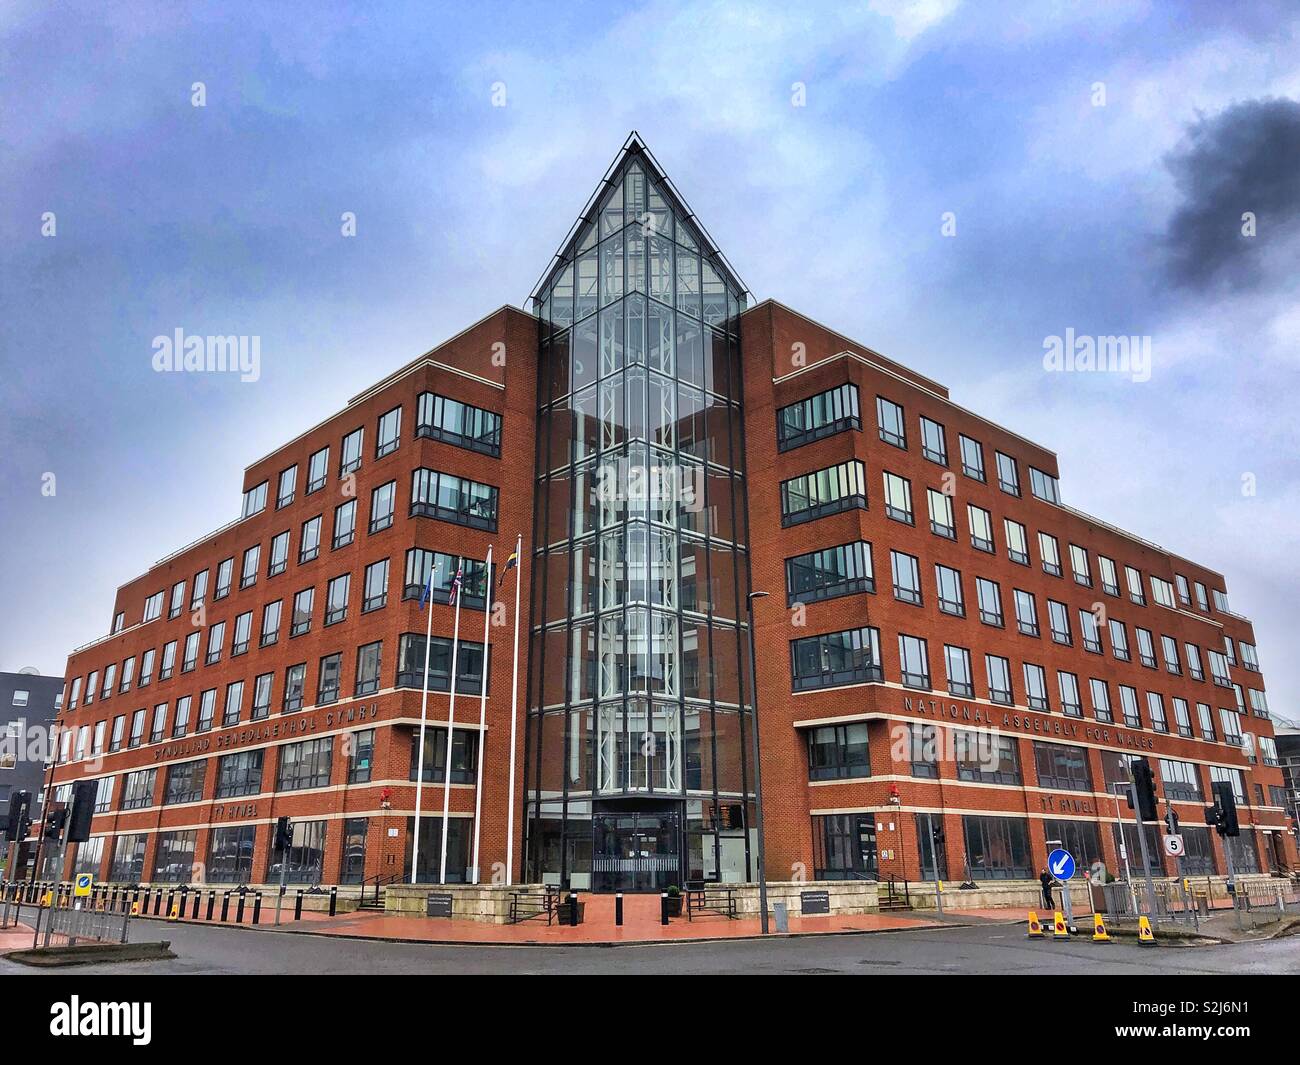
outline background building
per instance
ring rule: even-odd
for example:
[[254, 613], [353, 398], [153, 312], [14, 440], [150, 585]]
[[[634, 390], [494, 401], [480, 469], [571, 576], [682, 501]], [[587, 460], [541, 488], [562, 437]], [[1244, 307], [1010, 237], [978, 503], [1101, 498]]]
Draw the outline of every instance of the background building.
[[[1229, 609], [1223, 576], [1061, 503], [1056, 454], [953, 403], [946, 388], [771, 300], [750, 307], [743, 284], [635, 134], [611, 166], [533, 293], [533, 314], [505, 306], [352, 399], [342, 411], [247, 467], [241, 516], [119, 588], [109, 635], [73, 652], [56, 779], [101, 781], [94, 835], [67, 863], [113, 881], [273, 882], [346, 883], [439, 879], [445, 835], [447, 880], [484, 879], [520, 878], [600, 891], [654, 890], [696, 879], [748, 880], [755, 874], [754, 707], [761, 725], [768, 878], [1022, 879], [1034, 876], [1052, 839], [1118, 870], [1121, 834], [1137, 854], [1132, 818], [1117, 795], [1132, 755], [1148, 756], [1186, 831], [1185, 872], [1224, 872], [1222, 846], [1202, 818], [1212, 779], [1234, 783], [1244, 830], [1232, 853], [1239, 871], [1295, 868], [1278, 755], [1250, 622]], [[426, 621], [431, 620], [428, 722], [414, 851]], [[513, 581], [522, 593], [518, 716], [512, 721]], [[279, 815], [295, 819], [294, 848], [284, 859], [269, 850]], [[487, 546], [503, 561], [523, 537], [518, 567], [486, 574]], [[458, 647], [450, 590], [463, 572]], [[431, 616], [417, 602], [431, 580]]]
[[[61, 704], [63, 678], [44, 676], [30, 669], [12, 673], [0, 673], [0, 802], [6, 803], [16, 791], [27, 791], [32, 797], [31, 817], [37, 822], [44, 794], [49, 737]], [[7, 840], [4, 855], [8, 868], [24, 869], [35, 850], [30, 844], [23, 844], [16, 853], [11, 841]]]

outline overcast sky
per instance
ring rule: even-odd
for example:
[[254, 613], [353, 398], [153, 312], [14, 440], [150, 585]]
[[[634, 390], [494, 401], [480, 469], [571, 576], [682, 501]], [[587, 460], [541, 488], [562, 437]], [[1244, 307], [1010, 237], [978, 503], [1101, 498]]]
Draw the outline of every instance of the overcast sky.
[[[1300, 357], [1300, 13], [1294, 4], [879, 2], [853, 5], [568, 3], [546, 15], [535, 5], [371, 5], [367, 16], [322, 1], [285, 15], [282, 5], [132, 3], [121, 8], [6, 2], [0, 32], [0, 264], [0, 668], [62, 673], [69, 649], [107, 632], [115, 587], [237, 515], [243, 466], [342, 406], [348, 397], [503, 303], [520, 304], [630, 129], [639, 131], [759, 300], [771, 296], [950, 386], [954, 400], [1059, 452], [1064, 501], [1226, 573], [1232, 608], [1254, 620], [1273, 711], [1294, 717], [1300, 683], [1295, 617], [1300, 587]], [[176, 331], [261, 337], [261, 379], [154, 373], [152, 339]], [[1074, 333], [1151, 337], [1151, 377], [1043, 371], [1044, 340]], [[341, 235], [343, 213], [356, 215], [356, 237]]]

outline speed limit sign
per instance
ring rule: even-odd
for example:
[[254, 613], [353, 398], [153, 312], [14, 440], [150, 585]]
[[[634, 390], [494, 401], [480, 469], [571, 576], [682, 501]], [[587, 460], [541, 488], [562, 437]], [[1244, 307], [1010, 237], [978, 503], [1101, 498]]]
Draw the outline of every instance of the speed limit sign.
[[1164, 849], [1169, 856], [1176, 857], [1181, 857], [1185, 853], [1183, 837], [1181, 834], [1165, 834], [1163, 837]]

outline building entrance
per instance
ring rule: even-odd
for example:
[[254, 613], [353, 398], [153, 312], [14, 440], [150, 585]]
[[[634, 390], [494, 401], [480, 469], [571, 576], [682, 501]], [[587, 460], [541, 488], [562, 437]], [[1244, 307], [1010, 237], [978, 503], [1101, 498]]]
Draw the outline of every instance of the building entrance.
[[673, 885], [681, 886], [681, 809], [679, 803], [667, 806], [645, 807], [625, 807], [594, 811], [593, 823], [592, 890], [598, 892], [661, 892]]

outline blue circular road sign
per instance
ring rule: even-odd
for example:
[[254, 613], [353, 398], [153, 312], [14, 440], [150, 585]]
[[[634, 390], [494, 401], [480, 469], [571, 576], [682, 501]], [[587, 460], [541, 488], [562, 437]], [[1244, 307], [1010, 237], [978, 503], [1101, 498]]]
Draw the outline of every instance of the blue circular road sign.
[[1061, 881], [1066, 881], [1073, 877], [1076, 869], [1075, 859], [1069, 852], [1060, 848], [1051, 851], [1048, 856], [1048, 870], [1053, 877]]

